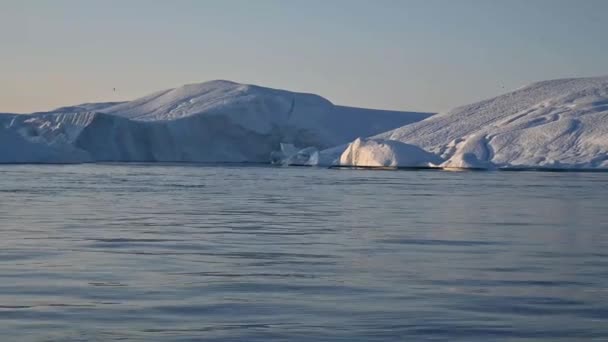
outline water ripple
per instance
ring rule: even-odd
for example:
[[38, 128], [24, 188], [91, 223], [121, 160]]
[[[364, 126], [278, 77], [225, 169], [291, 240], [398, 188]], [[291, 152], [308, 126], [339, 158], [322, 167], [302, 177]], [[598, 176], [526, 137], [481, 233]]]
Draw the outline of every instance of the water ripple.
[[387, 172], [234, 166], [115, 164], [49, 166], [40, 165], [0, 166], [0, 327], [5, 341], [474, 341], [549, 341], [608, 340], [608, 201], [608, 174], [547, 173], [456, 173], [433, 171]]

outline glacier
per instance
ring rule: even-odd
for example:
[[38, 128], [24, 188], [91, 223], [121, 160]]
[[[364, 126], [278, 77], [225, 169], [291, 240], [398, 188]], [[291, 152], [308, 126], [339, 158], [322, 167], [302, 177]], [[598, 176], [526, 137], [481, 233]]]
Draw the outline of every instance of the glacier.
[[90, 103], [59, 108], [48, 112], [24, 115], [0, 113], [0, 163], [70, 163], [93, 162], [150, 162], [269, 163], [273, 152], [280, 150], [281, 143], [290, 144], [300, 149], [309, 148], [311, 152], [346, 143], [356, 137], [373, 135], [427, 118], [431, 113], [386, 111], [339, 106], [318, 95], [293, 92], [219, 80], [164, 90], [132, 101], [116, 103]]
[[[380, 162], [395, 167], [410, 167], [418, 165], [405, 155], [397, 158], [401, 153], [390, 146], [397, 142], [411, 146], [415, 146], [441, 159], [437, 167], [452, 169], [608, 169], [608, 76], [587, 78], [561, 79], [535, 83], [500, 96], [435, 115], [422, 121], [401, 127], [372, 137], [375, 147], [365, 143], [342, 148], [343, 153], [337, 164], [354, 166]], [[353, 159], [353, 154], [360, 157]]]

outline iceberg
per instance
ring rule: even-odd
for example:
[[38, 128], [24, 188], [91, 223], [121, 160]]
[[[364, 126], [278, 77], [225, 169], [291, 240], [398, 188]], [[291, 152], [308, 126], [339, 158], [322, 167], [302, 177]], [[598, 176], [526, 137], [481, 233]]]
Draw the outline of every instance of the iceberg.
[[403, 143], [399, 141], [378, 139], [367, 139], [359, 138], [350, 144], [341, 155], [338, 163], [340, 166], [357, 167], [371, 167], [386, 168], [409, 167], [435, 167], [443, 162], [441, 158], [416, 146]]
[[[440, 166], [445, 168], [506, 169], [608, 169], [608, 77], [588, 78], [561, 79], [536, 83], [494, 98], [457, 108], [445, 113], [441, 113], [421, 121], [374, 136], [372, 140], [395, 141], [416, 146], [445, 160]], [[354, 159], [347, 156], [339, 161], [349, 163], [356, 162], [374, 165], [409, 166], [410, 160], [401, 161], [395, 158], [392, 149], [388, 147], [379, 148], [367, 145], [364, 140], [358, 150], [361, 155]]]
[[273, 152], [281, 149], [281, 143], [294, 145], [300, 153], [290, 153], [292, 158], [286, 163], [308, 165], [319, 164], [318, 150], [346, 143], [356, 137], [373, 135], [427, 118], [429, 113], [402, 112], [353, 108], [335, 105], [318, 95], [292, 92], [226, 81], [213, 81], [188, 85], [155, 93], [133, 101], [118, 103], [91, 103], [59, 108], [50, 112], [25, 115], [0, 114], [0, 163], [24, 162], [40, 163], [89, 162], [109, 161], [132, 162], [203, 162], [215, 163], [236, 162], [268, 163], [278, 156]]
[[275, 163], [287, 165], [339, 165], [369, 167], [406, 167], [435, 166], [460, 169], [608, 169], [608, 77], [562, 79], [539, 82], [491, 99], [460, 107], [441, 114], [376, 110], [339, 106], [318, 95], [292, 92], [226, 81], [215, 81], [188, 85], [155, 93], [132, 101], [116, 103], [90, 103], [59, 108], [49, 112], [24, 115], [0, 113], [0, 163], [74, 163], [116, 161], [123, 162], [198, 162], [215, 163], [236, 162]]

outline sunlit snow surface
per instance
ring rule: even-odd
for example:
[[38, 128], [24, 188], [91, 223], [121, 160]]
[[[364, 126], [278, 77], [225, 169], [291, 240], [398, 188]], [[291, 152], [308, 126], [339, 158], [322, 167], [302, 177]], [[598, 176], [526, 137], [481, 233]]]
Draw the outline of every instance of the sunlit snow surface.
[[567, 168], [608, 168], [608, 77], [568, 79], [539, 82], [495, 98], [458, 108], [414, 124], [405, 126], [380, 135], [377, 137], [412, 144], [441, 156], [445, 160], [444, 167], [505, 167], [509, 168], [526, 167]]
[[400, 166], [417, 167], [432, 167], [441, 164], [441, 159], [433, 154], [423, 150], [416, 146], [403, 143], [398, 141], [389, 140], [362, 139], [359, 138], [349, 145], [340, 158], [339, 164], [345, 166], [374, 167], [396, 167]]

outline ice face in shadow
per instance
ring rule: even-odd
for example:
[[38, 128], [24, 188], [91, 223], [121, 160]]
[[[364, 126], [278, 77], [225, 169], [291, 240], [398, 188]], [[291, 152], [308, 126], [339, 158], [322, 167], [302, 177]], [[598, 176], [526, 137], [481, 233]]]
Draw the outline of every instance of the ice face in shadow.
[[83, 128], [90, 123], [94, 115], [93, 113], [71, 114], [57, 113], [55, 114], [18, 115], [0, 115], [0, 163], [78, 163], [91, 161], [89, 154], [74, 145], [74, 141], [78, 136]]

